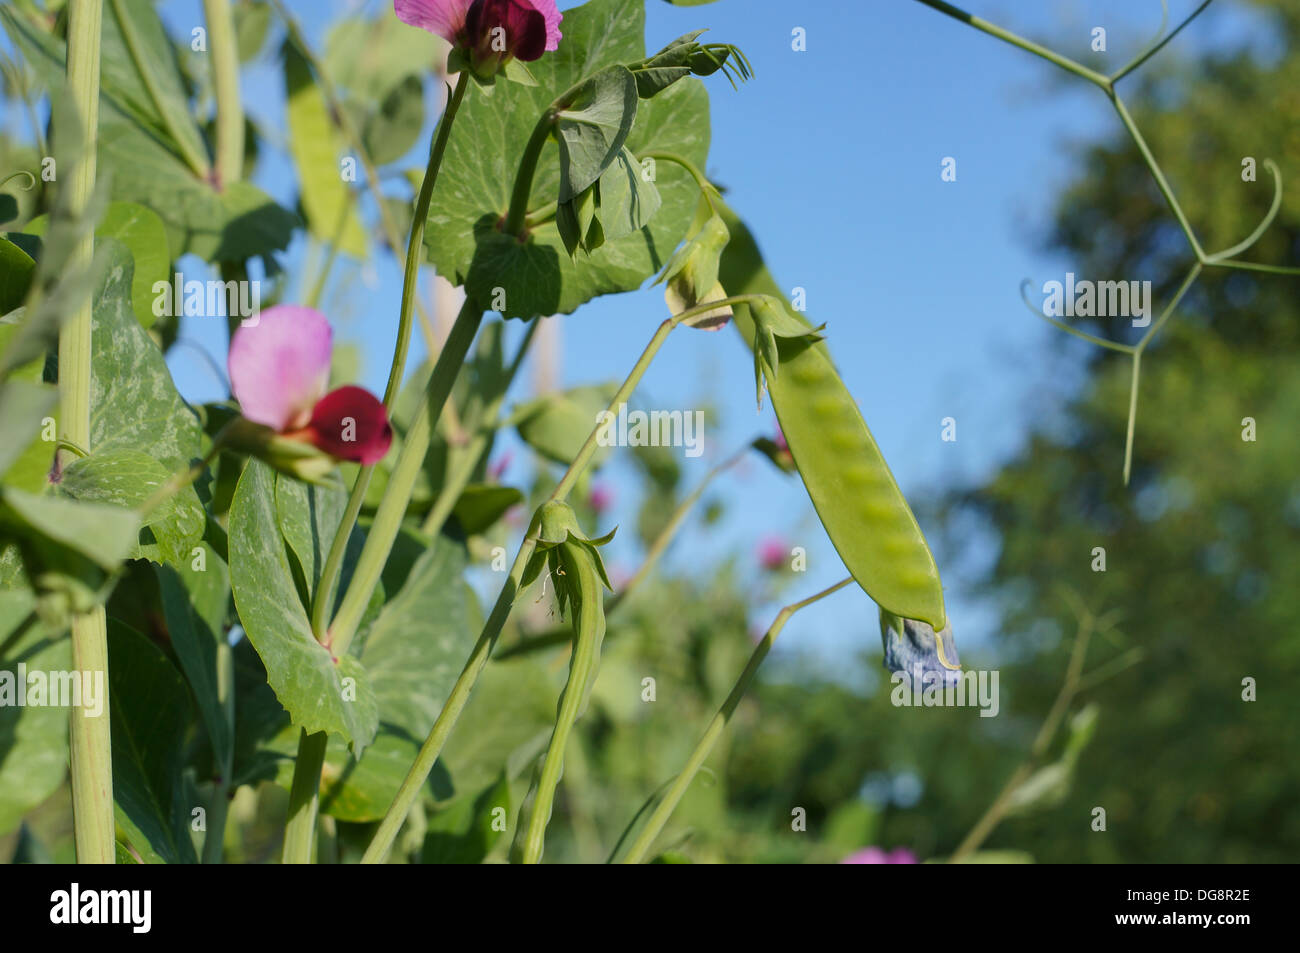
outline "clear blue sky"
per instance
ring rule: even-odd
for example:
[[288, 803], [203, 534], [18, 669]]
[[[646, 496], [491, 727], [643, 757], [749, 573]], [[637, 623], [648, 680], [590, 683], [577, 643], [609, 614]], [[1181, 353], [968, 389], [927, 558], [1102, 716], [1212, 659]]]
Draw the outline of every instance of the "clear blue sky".
[[[757, 77], [736, 92], [719, 76], [708, 81], [714, 104], [710, 176], [730, 190], [728, 200], [751, 224], [781, 285], [807, 289], [809, 316], [826, 323], [830, 347], [895, 475], [911, 499], [986, 475], [1018, 447], [1071, 384], [1073, 344], [1029, 315], [1017, 299], [1020, 280], [1061, 277], [1071, 262], [1043, 254], [1039, 240], [1055, 197], [1072, 176], [1075, 146], [1117, 133], [1117, 122], [1100, 92], [1030, 56], [909, 0], [724, 0], [712, 5], [681, 8], [647, 0], [647, 45], [653, 50], [694, 27], [711, 27], [713, 39], [739, 44], [752, 59]], [[836, 581], [844, 572], [796, 478], [784, 478], [757, 458], [717, 486], [731, 513], [721, 528], [686, 532], [670, 552], [670, 567], [735, 553], [763, 592], [754, 552], [759, 540], [773, 534], [809, 550], [809, 570], [784, 591], [795, 599]], [[682, 331], [671, 338], [638, 392], [644, 406], [668, 409], [717, 405], [723, 419], [707, 421], [710, 454], [684, 463], [688, 488], [724, 453], [775, 426], [770, 407], [755, 415], [751, 360], [731, 329], [719, 334]], [[1104, 69], [1117, 68], [1147, 41], [1161, 21], [1159, 0], [968, 0], [967, 9]], [[598, 300], [563, 322], [563, 382], [568, 386], [624, 376], [665, 312], [659, 288]], [[396, 263], [381, 257], [365, 285], [356, 271], [343, 271], [334, 318], [340, 337], [364, 346], [364, 384], [383, 390], [402, 280]], [[807, 651], [828, 668], [861, 647], [879, 645], [873, 606], [854, 588], [797, 616], [781, 639], [787, 651]], [[1169, 56], [1245, 38], [1253, 21], [1242, 3], [1223, 2], [1208, 11], [1160, 55]], [[976, 656], [996, 619], [961, 587], [958, 567], [941, 565], [959, 648]], [[243, 89], [250, 113], [277, 136], [284, 127], [282, 82], [271, 43], [261, 63], [247, 73]], [[326, 26], [346, 12], [382, 6], [335, 0], [288, 0], [319, 48]], [[193, 401], [225, 396], [209, 369], [180, 349], [171, 363], [182, 392]], [[271, 150], [258, 170], [258, 183], [285, 202], [294, 190], [288, 159]], [[626, 470], [616, 462], [605, 473], [617, 501], [609, 521], [631, 523], [636, 505]], [[202, 22], [200, 0], [166, 0], [163, 15], [178, 36]], [[224, 363], [224, 329], [188, 319], [184, 332]], [[1089, 53], [1090, 30], [1106, 27], [1109, 53]], [[940, 181], [940, 161], [950, 155], [959, 163], [956, 183]], [[613, 560], [632, 570], [638, 555], [624, 540]], [[940, 420], [956, 417], [958, 441], [940, 441]], [[1196, 6], [1192, 0], [1170, 0], [1172, 24]], [[766, 625], [778, 602], [755, 607], [754, 625]], [[791, 50], [793, 28], [806, 30], [807, 52]], [[288, 270], [302, 264], [301, 239], [284, 259]], [[199, 264], [186, 261], [187, 276], [201, 277]]]

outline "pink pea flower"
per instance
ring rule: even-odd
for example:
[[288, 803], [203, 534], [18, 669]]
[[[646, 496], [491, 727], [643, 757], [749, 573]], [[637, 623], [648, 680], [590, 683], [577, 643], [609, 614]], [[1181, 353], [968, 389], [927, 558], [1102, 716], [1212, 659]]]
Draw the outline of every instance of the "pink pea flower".
[[914, 864], [918, 863], [916, 856], [906, 848], [897, 848], [887, 853], [883, 849], [872, 846], [857, 851], [847, 856], [840, 861], [841, 864]]
[[508, 468], [512, 458], [512, 454], [507, 451], [495, 461], [490, 464], [487, 471], [488, 478], [494, 482], [499, 482]]
[[760, 543], [758, 551], [760, 564], [766, 571], [773, 572], [780, 570], [784, 567], [788, 551], [785, 541], [777, 537], [767, 537]]
[[556, 50], [562, 35], [560, 29], [562, 17], [555, 0], [395, 0], [394, 8], [399, 20], [438, 35], [450, 42], [477, 75], [485, 79], [491, 77], [511, 59], [534, 62], [545, 52]]
[[588, 499], [589, 504], [596, 514], [600, 514], [607, 510], [613, 502], [613, 494], [611, 489], [607, 486], [603, 484], [597, 484], [591, 488]]
[[[322, 476], [322, 464], [329, 470], [340, 459], [369, 465], [379, 462], [392, 443], [392, 429], [382, 402], [360, 386], [344, 386], [327, 392], [332, 350], [332, 331], [326, 318], [314, 309], [284, 304], [261, 312], [257, 324], [240, 325], [232, 339], [227, 363], [233, 394], [240, 404], [243, 419], [259, 427], [243, 429], [242, 444], [277, 465], [307, 479]], [[322, 460], [303, 444], [322, 452], [333, 460]]]

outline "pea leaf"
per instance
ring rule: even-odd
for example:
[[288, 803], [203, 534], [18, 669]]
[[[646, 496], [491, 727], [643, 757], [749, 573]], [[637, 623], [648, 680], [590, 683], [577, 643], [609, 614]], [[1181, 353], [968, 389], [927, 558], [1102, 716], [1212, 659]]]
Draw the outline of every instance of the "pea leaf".
[[452, 511], [463, 532], [469, 535], [480, 534], [492, 526], [513, 506], [524, 501], [523, 493], [516, 488], [496, 485], [470, 484], [464, 488]]
[[96, 454], [125, 450], [142, 452], [154, 458], [169, 475], [188, 465], [200, 452], [201, 429], [197, 416], [178, 394], [162, 354], [139, 323], [130, 303], [134, 272], [130, 255], [122, 245], [110, 239], [103, 242], [105, 260], [93, 299], [95, 303], [92, 316], [91, 447]]
[[642, 166], [630, 151], [623, 148], [599, 179], [600, 199], [600, 219], [606, 241], [613, 241], [631, 234], [648, 225], [663, 203], [655, 184], [647, 178]]
[[421, 854], [421, 862], [425, 864], [479, 864], [508, 833], [494, 823], [499, 809], [510, 817], [510, 778], [503, 772], [496, 781], [481, 790], [462, 794], [430, 816]]
[[240, 478], [229, 513], [229, 546], [231, 581], [236, 606], [243, 628], [266, 668], [268, 682], [295, 725], [311, 733], [326, 731], [340, 736], [358, 752], [373, 740], [378, 724], [377, 702], [370, 679], [359, 661], [351, 653], [335, 662], [329, 651], [315, 639], [292, 575], [288, 555], [279, 533], [276, 510], [274, 473], [265, 464], [251, 459]]
[[224, 624], [230, 599], [229, 569], [208, 542], [201, 545], [202, 561], [196, 565], [196, 559], [185, 558], [173, 564], [156, 567], [162, 607], [171, 643], [196, 701], [218, 763], [222, 763], [233, 743], [230, 726], [218, 695], [217, 648], [220, 639], [225, 638]]
[[28, 615], [36, 608], [32, 593], [22, 589], [0, 590], [0, 646], [5, 646], [0, 658], [0, 695], [8, 696], [0, 708], [0, 835], [6, 834], [19, 824], [25, 814], [52, 794], [63, 782], [67, 772], [68, 746], [68, 709], [59, 707], [19, 706], [9, 692], [17, 690], [17, 665], [24, 662], [28, 671], [65, 671], [71, 668], [70, 642], [35, 619], [28, 623]]
[[596, 182], [621, 151], [635, 121], [638, 101], [635, 78], [625, 66], [613, 65], [598, 72], [581, 86], [570, 105], [558, 112], [555, 132], [559, 143], [560, 179], [559, 202], [568, 202]]
[[[579, 82], [609, 67], [644, 59], [644, 9], [639, 0], [592, 0], [564, 14], [564, 39], [558, 50], [530, 65], [538, 87], [499, 83], [490, 100], [474, 87], [467, 94], [445, 157], [437, 202], [432, 205], [425, 240], [429, 255], [439, 272], [464, 285], [469, 294], [485, 304], [501, 301], [494, 289], [504, 290], [503, 316], [524, 318], [570, 312], [595, 296], [635, 289], [662, 266], [690, 224], [698, 197], [696, 184], [679, 167], [659, 162], [656, 185], [663, 203], [645, 228], [618, 239], [609, 239], [589, 256], [571, 259], [554, 221], [536, 226], [525, 243], [499, 232], [498, 223], [508, 208], [522, 152], [538, 119], [555, 98]], [[708, 97], [701, 82], [687, 79], [639, 105], [625, 145], [633, 156], [652, 148], [676, 152], [703, 166], [708, 151]], [[559, 145], [547, 145], [543, 150], [528, 205], [530, 209], [541, 209], [562, 195]]]
[[[7, 475], [6, 482], [33, 491], [40, 488], [44, 475], [52, 460], [53, 443], [40, 440], [37, 436], [42, 429], [42, 422], [54, 407], [58, 398], [57, 388], [35, 381], [10, 380], [0, 385], [0, 407], [4, 408], [0, 416], [0, 475]], [[10, 474], [11, 466], [27, 461], [30, 456], [32, 465], [21, 467], [19, 473]]]
[[337, 242], [341, 251], [355, 258], [365, 258], [367, 249], [366, 235], [357, 216], [355, 201], [341, 175], [340, 157], [346, 152], [340, 136], [330, 119], [326, 102], [313, 77], [308, 63], [292, 43], [286, 43], [283, 50], [290, 152], [294, 161], [300, 189], [300, 198], [311, 234], [323, 243]]
[[83, 557], [104, 570], [113, 570], [127, 558], [135, 545], [140, 524], [137, 513], [114, 505], [76, 502], [58, 497], [31, 494], [7, 485], [0, 496], [0, 537], [11, 536], [68, 550]]
[[[156, 126], [160, 113], [139, 104], [139, 91], [131, 81], [134, 67], [117, 62], [126, 52], [112, 54], [115, 65], [110, 68], [105, 52], [105, 75], [101, 90], [100, 121], [97, 138], [101, 177], [112, 182], [113, 198], [140, 203], [154, 210], [165, 223], [171, 252], [176, 258], [190, 252], [208, 261], [243, 261], [285, 249], [299, 220], [296, 215], [277, 205], [260, 189], [244, 181], [229, 183], [219, 190], [185, 163], [182, 147]], [[65, 86], [65, 44], [40, 28], [8, 4], [0, 8], [0, 18], [14, 43], [53, 96], [61, 94]], [[169, 60], [170, 50], [157, 56]]]
[[[384, 574], [385, 589], [397, 593], [387, 602], [365, 635], [359, 655], [374, 686], [381, 724], [375, 741], [359, 759], [350, 756], [341, 743], [331, 740], [323, 778], [321, 810], [346, 821], [375, 821], [385, 813], [458, 676], [478, 630], [477, 606], [472, 592], [461, 579], [467, 561], [464, 548], [441, 535], [431, 543], [407, 531], [400, 538]], [[292, 756], [298, 737], [283, 732], [272, 746]], [[292, 765], [281, 765], [280, 782], [288, 783]]]
[[116, 619], [108, 619], [109, 685], [115, 815], [129, 842], [148, 862], [195, 863], [197, 859], [189, 833], [191, 808], [182, 776], [184, 764], [184, 738], [193, 715], [184, 679], [158, 647], [142, 635]]
[[[605, 410], [617, 389], [617, 384], [611, 383], [574, 388], [566, 392], [545, 395], [522, 406], [514, 413], [515, 426], [521, 438], [541, 455], [554, 462], [566, 465], [571, 463], [598, 422], [598, 415]], [[601, 446], [593, 456], [593, 466], [599, 466], [609, 454], [609, 448]]]
[[0, 315], [6, 314], [21, 306], [29, 288], [35, 268], [35, 263], [29, 255], [7, 238], [0, 237]]
[[[139, 507], [171, 476], [156, 459], [143, 451], [118, 449], [75, 460], [64, 469], [58, 486], [59, 492], [77, 500], [113, 504], [129, 509]], [[128, 558], [149, 560], [156, 563], [187, 561], [192, 548], [202, 536], [207, 517], [194, 489], [191, 485], [163, 501], [148, 514]]]
[[384, 165], [401, 159], [418, 143], [423, 126], [425, 108], [423, 83], [419, 75], [408, 75], [389, 92], [380, 103], [379, 108], [366, 120], [362, 136], [365, 147], [376, 165]]

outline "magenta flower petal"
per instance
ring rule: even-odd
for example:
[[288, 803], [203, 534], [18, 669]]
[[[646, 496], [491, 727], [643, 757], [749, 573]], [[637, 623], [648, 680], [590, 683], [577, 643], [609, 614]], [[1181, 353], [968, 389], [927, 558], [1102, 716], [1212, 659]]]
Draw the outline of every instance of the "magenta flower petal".
[[840, 864], [885, 864], [889, 862], [886, 853], [878, 847], [867, 847], [850, 854], [841, 860]]
[[473, 0], [395, 0], [394, 9], [398, 18], [409, 25], [420, 28], [438, 35], [452, 43], [457, 43], [464, 28], [467, 14]]
[[332, 346], [332, 331], [326, 318], [316, 310], [298, 306], [276, 306], [261, 312], [256, 322], [239, 326], [233, 337], [228, 357], [228, 367], [232, 390], [245, 418], [281, 432], [303, 426], [309, 420], [313, 407], [327, 389]]
[[545, 18], [546, 36], [545, 51], [549, 52], [557, 49], [559, 42], [562, 38], [560, 27], [563, 15], [559, 10], [555, 0], [525, 0]]
[[378, 462], [387, 453], [392, 441], [392, 430], [383, 403], [363, 388], [349, 385], [335, 389], [321, 398], [312, 411], [307, 436], [312, 444], [338, 458], [370, 465]]

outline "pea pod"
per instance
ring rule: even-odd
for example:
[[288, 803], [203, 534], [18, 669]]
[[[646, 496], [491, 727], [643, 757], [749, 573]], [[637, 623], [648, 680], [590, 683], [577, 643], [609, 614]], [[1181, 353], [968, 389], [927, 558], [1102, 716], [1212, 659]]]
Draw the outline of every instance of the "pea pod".
[[534, 783], [528, 824], [521, 844], [520, 859], [525, 863], [539, 863], [542, 855], [546, 828], [551, 816], [555, 791], [562, 775], [566, 746], [574, 724], [585, 712], [596, 677], [605, 630], [604, 590], [609, 584], [597, 547], [608, 541], [613, 534], [592, 541], [582, 536], [572, 509], [566, 504], [550, 501], [542, 507], [537, 554], [532, 557], [524, 575], [525, 586], [539, 575], [544, 564], [549, 565], [561, 613], [568, 609], [573, 631], [573, 646], [568, 677], [558, 703], [556, 721], [543, 763]]
[[[942, 586], [936, 564], [915, 518], [896, 483], [857, 406], [835, 368], [825, 343], [812, 337], [813, 325], [796, 312], [787, 308], [789, 316], [808, 328], [810, 337], [776, 337], [780, 374], [768, 375], [768, 392], [795, 463], [820, 519], [850, 574], [881, 607], [900, 617], [925, 621], [937, 631], [946, 627]], [[730, 294], [763, 294], [784, 298], [780, 288], [767, 270], [751, 233], [730, 209], [718, 201], [719, 211], [732, 237], [722, 255], [719, 278]], [[751, 347], [762, 347], [750, 309], [738, 304], [734, 309], [736, 327]]]

